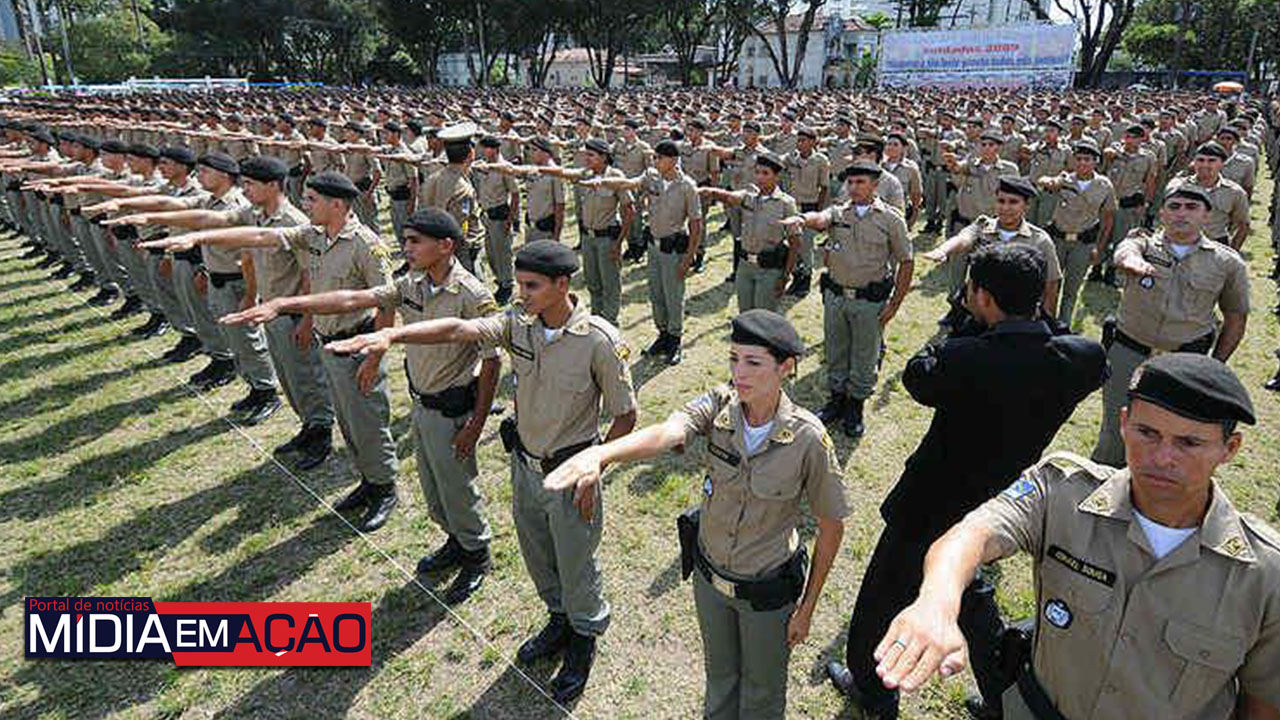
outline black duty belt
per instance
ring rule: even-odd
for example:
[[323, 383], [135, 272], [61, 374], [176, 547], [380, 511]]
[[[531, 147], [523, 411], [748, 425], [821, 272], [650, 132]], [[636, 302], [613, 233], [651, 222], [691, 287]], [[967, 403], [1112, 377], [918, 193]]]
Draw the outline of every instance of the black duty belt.
[[[1216, 336], [1212, 331], [1198, 338], [1176, 348], [1175, 352], [1187, 352], [1201, 354], [1207, 354], [1212, 348]], [[1154, 352], [1152, 348], [1117, 329], [1114, 335], [1114, 340], [1144, 357], [1150, 356]]]
[[714, 568], [705, 557], [695, 542], [694, 560], [697, 567], [709, 584], [723, 595], [748, 601], [756, 611], [771, 611], [779, 609], [796, 600], [803, 590], [807, 555], [803, 545], [784, 563], [760, 578], [747, 580], [726, 577]]
[[743, 251], [737, 252], [737, 257], [763, 269], [785, 269], [787, 250], [786, 246], [779, 244], [773, 248], [757, 253], [750, 253]]
[[824, 272], [819, 279], [819, 286], [821, 290], [828, 291], [838, 296], [851, 297], [872, 302], [883, 302], [891, 296], [895, 283], [893, 277], [887, 277], [860, 287], [850, 287], [841, 285], [832, 278], [830, 274]]
[[1127, 209], [1143, 206], [1146, 202], [1145, 194], [1137, 193], [1132, 195], [1121, 198], [1118, 202], [1119, 207]]
[[221, 288], [229, 283], [243, 280], [243, 272], [208, 272], [209, 280], [213, 287], [217, 288]]
[[800, 202], [799, 205], [800, 210], [804, 212], [815, 212], [819, 210], [819, 204], [816, 202]]
[[588, 229], [588, 233], [595, 238], [617, 239], [621, 233], [621, 227], [618, 225], [611, 225], [607, 227], [599, 229]]
[[681, 231], [658, 238], [659, 251], [663, 253], [685, 253], [688, 249], [690, 237], [687, 233]]
[[492, 207], [486, 208], [485, 213], [487, 218], [492, 221], [506, 221], [510, 214], [510, 204], [504, 203]]
[[[410, 385], [410, 392], [425, 409], [439, 411], [444, 417], [452, 419], [465, 415], [474, 409], [478, 388], [478, 380], [472, 379], [468, 384], [451, 387], [436, 393], [420, 393]], [[407, 374], [407, 359], [406, 361], [406, 376]]]
[[589, 447], [598, 444], [600, 438], [595, 438], [561, 448], [542, 458], [529, 453], [517, 432], [515, 436], [515, 450], [526, 464], [540, 469], [543, 474], [549, 474], [570, 458]]
[[396, 201], [406, 201], [410, 199], [411, 193], [410, 188], [405, 185], [391, 187], [388, 191], [389, 199]]
[[1078, 242], [1088, 244], [1095, 242], [1100, 231], [1100, 227], [1097, 223], [1081, 231], [1070, 233], [1063, 232], [1054, 225], [1051, 224], [1047, 229], [1050, 234], [1053, 238], [1073, 242]]
[[[327, 335], [317, 330], [315, 334], [320, 340], [324, 344], [335, 342], [352, 338], [362, 334], [365, 334], [373, 331], [375, 326], [373, 318], [371, 317], [365, 320], [355, 327], [350, 329], [340, 331], [331, 335]], [[333, 353], [338, 356], [347, 356], [351, 353]]]
[[193, 264], [197, 264], [201, 262], [202, 258], [200, 249], [197, 247], [186, 250], [175, 252], [173, 257], [176, 259], [185, 261]]

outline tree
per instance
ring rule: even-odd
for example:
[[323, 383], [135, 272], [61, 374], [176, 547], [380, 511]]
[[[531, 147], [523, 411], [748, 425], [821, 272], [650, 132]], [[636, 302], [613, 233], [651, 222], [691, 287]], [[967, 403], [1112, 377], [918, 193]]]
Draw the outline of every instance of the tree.
[[659, 0], [656, 8], [660, 21], [677, 59], [680, 82], [685, 86], [690, 86], [698, 48], [703, 45], [718, 22], [723, 9], [723, 0]]
[[1155, 24], [1146, 22], [1135, 22], [1126, 31], [1122, 39], [1122, 46], [1133, 57], [1148, 65], [1158, 67], [1170, 67], [1175, 65], [1178, 53], [1177, 48], [1181, 45], [1193, 45], [1195, 40], [1195, 31], [1172, 23]]
[[943, 12], [954, 4], [958, 4], [956, 0], [895, 0], [894, 4], [897, 11], [897, 25], [911, 27], [934, 27], [939, 25]]
[[377, 9], [383, 27], [414, 61], [422, 81], [432, 83], [437, 81], [438, 59], [447, 42], [457, 35], [457, 20], [447, 11], [450, 7], [446, 0], [379, 0]]
[[1054, 0], [1055, 6], [1077, 26], [1080, 39], [1080, 66], [1076, 79], [1076, 85], [1084, 87], [1092, 87], [1096, 85], [1134, 16], [1137, 0]]
[[722, 83], [728, 81], [737, 62], [746, 39], [752, 35], [754, 26], [765, 19], [762, 4], [757, 0], [720, 0], [720, 14], [716, 37], [717, 62], [713, 70]]
[[145, 74], [149, 71], [153, 57], [167, 48], [170, 39], [149, 16], [144, 15], [134, 16], [127, 8], [117, 7], [104, 13], [80, 19], [68, 27], [68, 37], [72, 62], [79, 80], [86, 82], [111, 82]]
[[569, 11], [567, 21], [574, 38], [587, 50], [592, 80], [597, 87], [606, 89], [610, 86], [617, 59], [635, 25], [642, 19], [628, 4], [607, 0], [570, 0], [567, 4]]
[[1265, 62], [1276, 59], [1277, 25], [1280, 21], [1280, 0], [1147, 0], [1136, 8], [1133, 22], [1126, 30], [1122, 40], [1124, 49], [1146, 65], [1168, 68], [1173, 76], [1186, 69], [1215, 70], [1246, 70], [1254, 80], [1260, 80]]
[[[771, 61], [777, 76], [785, 87], [794, 88], [798, 84], [811, 29], [818, 11], [827, 0], [804, 0], [805, 9], [794, 24], [790, 19], [794, 10], [799, 4], [798, 0], [761, 0], [762, 9], [767, 18], [765, 23], [751, 25], [751, 31], [762, 43]], [[777, 48], [765, 34], [762, 25], [768, 25], [777, 39]], [[793, 32], [795, 41], [794, 52], [790, 48]]]
[[562, 47], [567, 9], [565, 0], [545, 0], [538, 2], [525, 3], [519, 15], [506, 16], [505, 38], [507, 50], [524, 61], [528, 71], [527, 83], [533, 88], [543, 88], [555, 55]]

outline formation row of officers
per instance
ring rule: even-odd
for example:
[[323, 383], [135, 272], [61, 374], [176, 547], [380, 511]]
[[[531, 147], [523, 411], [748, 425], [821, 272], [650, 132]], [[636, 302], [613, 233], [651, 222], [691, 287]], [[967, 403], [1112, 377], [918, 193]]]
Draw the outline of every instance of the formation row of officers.
[[[398, 505], [385, 352], [405, 343], [419, 478], [433, 519], [449, 536], [417, 569], [428, 576], [457, 570], [443, 600], [458, 604], [479, 589], [489, 568], [490, 530], [476, 483], [475, 447], [493, 406], [503, 349], [516, 377], [515, 413], [499, 429], [512, 461], [515, 525], [525, 565], [550, 614], [546, 626], [519, 648], [522, 663], [564, 655], [550, 692], [562, 704], [581, 695], [610, 616], [597, 557], [602, 525], [601, 470], [705, 438], [709, 464], [700, 507], [679, 520], [685, 575], [692, 574], [706, 661], [706, 717], [782, 717], [790, 648], [804, 639], [850, 512], [827, 424], [861, 435], [864, 402], [876, 385], [883, 331], [906, 298], [914, 272], [909, 228], [922, 217], [950, 235], [925, 257], [949, 264], [957, 308], [943, 333], [908, 363], [903, 383], [917, 400], [936, 409], [932, 426], [881, 510], [888, 524], [869, 565], [850, 626], [846, 662], [828, 666], [832, 682], [872, 716], [897, 716], [897, 687], [915, 688], [935, 671], [954, 675], [966, 661], [960, 619], [982, 696], [970, 704], [977, 716], [1072, 717], [1279, 717], [1280, 541], [1268, 527], [1236, 512], [1211, 475], [1241, 444], [1235, 423], [1255, 421], [1248, 394], [1224, 365], [1244, 334], [1249, 301], [1247, 269], [1236, 250], [1247, 236], [1253, 162], [1246, 189], [1223, 174], [1276, 137], [1265, 117], [1209, 128], [1212, 138], [1193, 147], [1155, 138], [1149, 117], [1126, 123], [1118, 143], [1076, 137], [1063, 147], [1058, 120], [1045, 117], [1032, 143], [980, 120], [962, 134], [945, 111], [930, 136], [850, 134], [851, 118], [835, 118], [833, 135], [781, 119], [796, 147], [782, 154], [762, 143], [761, 127], [742, 122], [742, 143], [708, 139], [711, 123], [698, 116], [650, 147], [625, 120], [614, 143], [600, 136], [570, 141], [465, 123], [442, 127], [424, 150], [408, 147], [395, 120], [383, 124], [385, 147], [360, 142], [368, 127], [351, 120], [346, 144], [154, 125], [129, 130], [165, 135], [165, 145], [89, 134], [74, 109], [26, 112], [7, 119], [1, 159], [7, 221], [27, 237], [31, 254], [106, 305], [125, 295], [117, 317], [148, 309], [143, 336], [175, 329], [181, 337], [167, 359], [211, 358], [190, 384], [206, 390], [243, 378], [250, 392], [231, 409], [240, 423], [262, 422], [287, 399], [303, 425], [277, 452], [305, 471], [327, 458], [336, 420], [361, 482], [335, 509], [358, 512], [361, 531], [377, 531]], [[723, 202], [732, 236], [738, 310], [729, 345], [730, 381], [639, 432], [626, 343], [616, 328], [623, 259], [649, 253], [647, 285], [658, 337], [645, 353], [680, 363], [685, 279], [700, 266], [707, 206]], [[820, 268], [828, 403], [814, 414], [792, 403], [783, 386], [806, 347], [780, 311], [783, 294], [805, 295]], [[1016, 652], [977, 566], [1021, 550], [1037, 557], [1035, 651]], [[1100, 345], [1067, 330], [1088, 268], [1123, 285], [1118, 313]], [[1041, 453], [1080, 400], [1102, 386], [1105, 410], [1093, 459]], [[397, 242], [379, 237], [376, 189], [386, 181]], [[796, 531], [805, 504], [818, 519], [812, 562]], [[561, 243], [571, 182], [580, 249]], [[582, 269], [590, 302], [569, 293], [570, 277]], [[848, 147], [837, 172], [821, 147]], [[566, 146], [582, 154], [570, 168], [554, 161]], [[628, 172], [616, 166], [631, 150], [644, 160]], [[720, 162], [749, 180], [722, 181]], [[495, 289], [482, 279], [481, 246]], [[526, 242], [512, 251], [523, 219]]]

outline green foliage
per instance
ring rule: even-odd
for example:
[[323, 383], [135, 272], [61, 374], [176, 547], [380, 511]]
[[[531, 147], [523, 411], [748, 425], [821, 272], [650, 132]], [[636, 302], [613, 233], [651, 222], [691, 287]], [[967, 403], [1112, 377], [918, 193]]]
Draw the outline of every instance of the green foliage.
[[1173, 23], [1155, 24], [1137, 21], [1126, 30], [1122, 42], [1123, 48], [1136, 59], [1151, 66], [1164, 67], [1174, 62], [1179, 42], [1185, 47], [1195, 43], [1196, 35], [1194, 30]]
[[27, 58], [20, 47], [3, 43], [0, 47], [0, 86], [35, 85], [40, 83], [40, 70], [36, 60]]
[[150, 17], [140, 11], [136, 16], [126, 8], [117, 6], [109, 11], [78, 20], [67, 28], [72, 63], [79, 80], [87, 83], [120, 81], [130, 77], [148, 74], [154, 57], [168, 49], [170, 39]]
[[894, 19], [882, 11], [877, 11], [868, 15], [862, 16], [862, 20], [872, 27], [882, 30], [890, 28], [894, 25]]

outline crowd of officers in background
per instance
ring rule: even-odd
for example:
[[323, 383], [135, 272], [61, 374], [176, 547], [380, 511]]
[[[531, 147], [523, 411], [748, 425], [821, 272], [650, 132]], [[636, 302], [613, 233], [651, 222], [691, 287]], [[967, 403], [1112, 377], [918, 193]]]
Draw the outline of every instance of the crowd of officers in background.
[[[1118, 426], [1133, 370], [1154, 354], [1189, 351], [1228, 361], [1246, 332], [1250, 280], [1242, 257], [1259, 169], [1265, 158], [1275, 175], [1280, 101], [1218, 97], [1207, 93], [843, 92], [636, 92], [578, 96], [523, 92], [323, 91], [34, 99], [0, 106], [0, 177], [5, 227], [25, 236], [28, 257], [106, 309], [114, 321], [143, 314], [136, 337], [178, 336], [164, 359], [177, 365], [203, 355], [209, 362], [188, 379], [200, 391], [242, 381], [248, 392], [230, 408], [239, 423], [260, 424], [288, 401], [301, 427], [276, 453], [304, 472], [325, 462], [338, 424], [360, 483], [337, 507], [361, 513], [355, 526], [372, 533], [388, 521], [398, 502], [384, 342], [369, 341], [397, 325], [441, 321], [412, 337], [405, 368], [413, 396], [418, 475], [433, 519], [449, 538], [418, 565], [423, 574], [461, 568], [444, 597], [455, 604], [478, 590], [489, 567], [490, 530], [476, 483], [475, 445], [493, 408], [503, 349], [517, 377], [516, 412], [502, 424], [503, 443], [512, 452], [520, 549], [552, 621], [520, 650], [523, 661], [566, 652], [554, 697], [567, 702], [581, 693], [608, 616], [596, 554], [601, 523], [591, 499], [543, 490], [542, 481], [570, 456], [601, 441], [600, 412], [613, 419], [604, 441], [627, 435], [637, 420], [627, 344], [618, 328], [625, 265], [645, 262], [650, 314], [657, 334], [643, 354], [674, 366], [683, 360], [686, 282], [706, 270], [706, 247], [732, 239], [731, 282], [738, 312], [767, 311], [765, 330], [734, 332], [768, 348], [773, 319], [816, 289], [823, 304], [822, 351], [828, 398], [811, 416], [855, 439], [865, 433], [865, 403], [878, 384], [886, 331], [917, 279], [913, 234], [938, 237], [924, 258], [940, 265], [953, 301], [939, 332], [957, 331], [970, 321], [964, 300], [968, 257], [985, 246], [1014, 243], [1036, 247], [1047, 268], [1037, 315], [1058, 333], [1071, 333], [1086, 282], [1120, 288], [1101, 337], [1111, 369], [1093, 460], [1117, 468], [1126, 463]], [[569, 277], [581, 268], [587, 298], [568, 293]], [[709, 227], [708, 211], [723, 204], [723, 226]], [[1280, 244], [1273, 193], [1270, 240]], [[825, 505], [840, 518], [844, 500], [831, 496]]]

